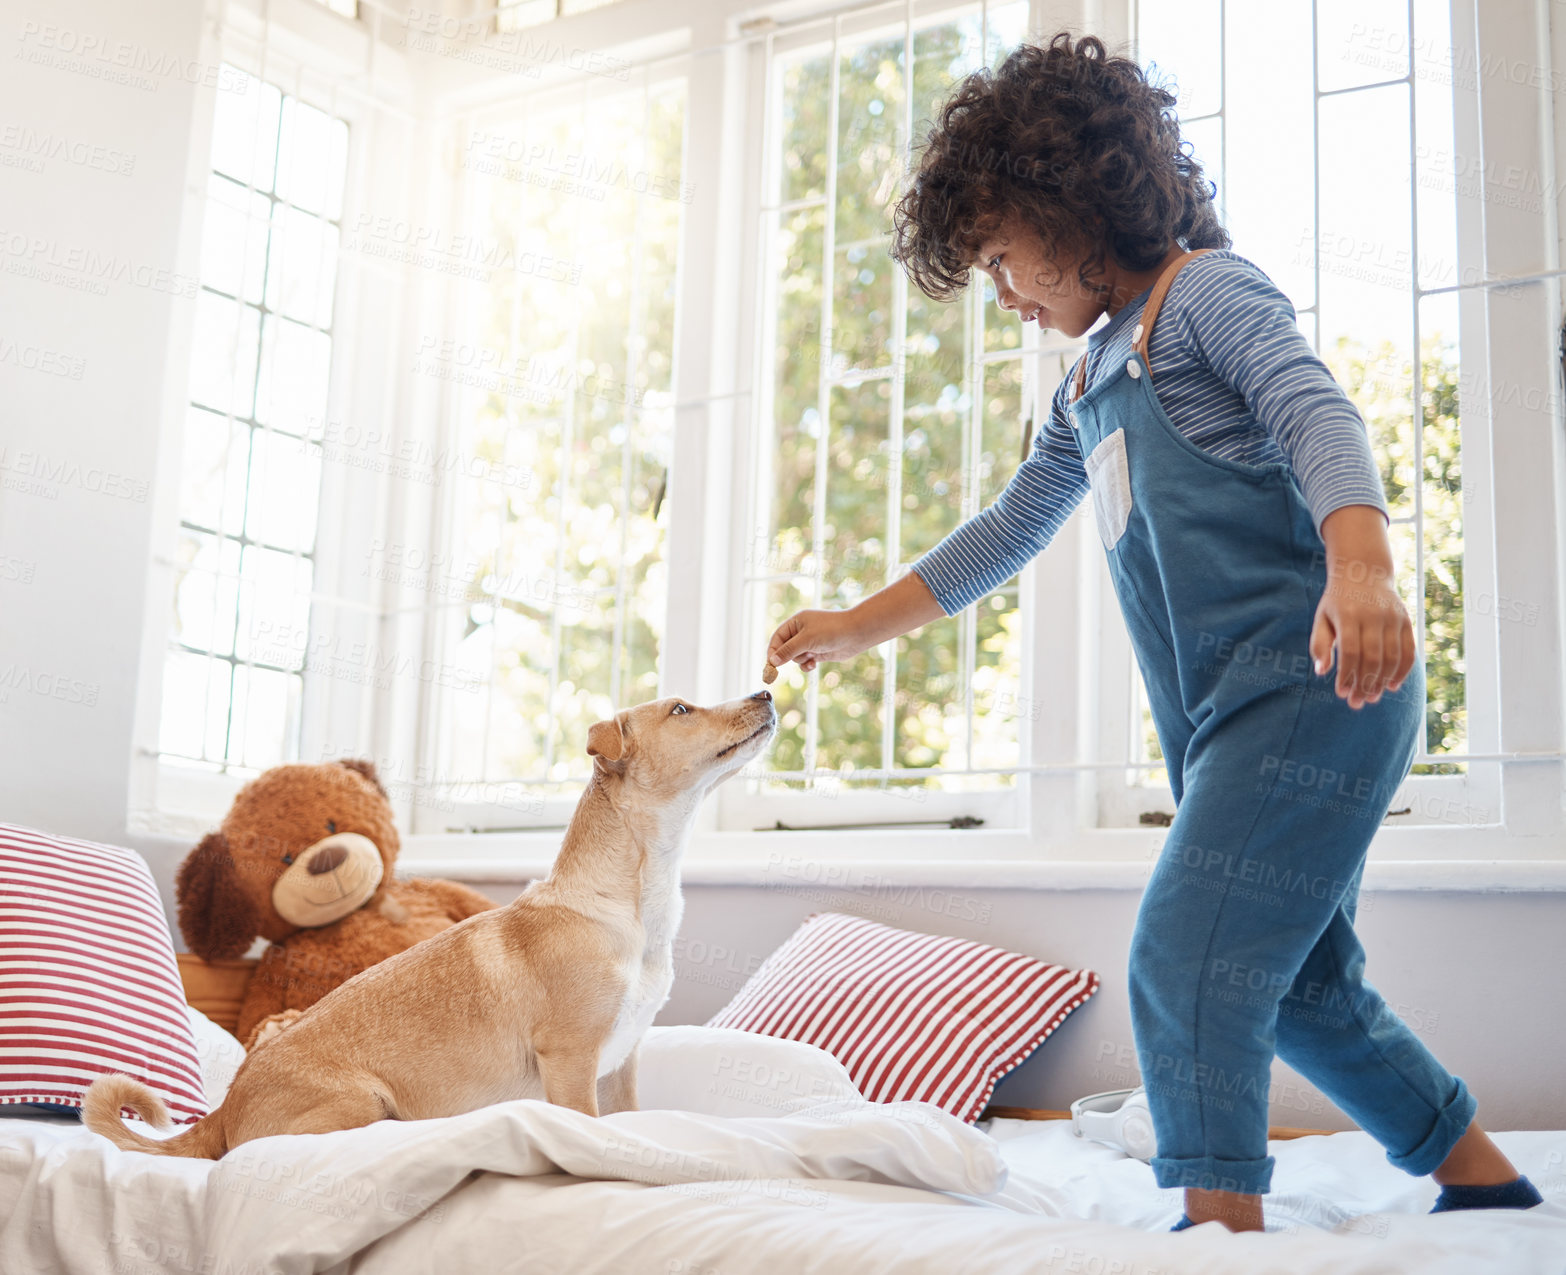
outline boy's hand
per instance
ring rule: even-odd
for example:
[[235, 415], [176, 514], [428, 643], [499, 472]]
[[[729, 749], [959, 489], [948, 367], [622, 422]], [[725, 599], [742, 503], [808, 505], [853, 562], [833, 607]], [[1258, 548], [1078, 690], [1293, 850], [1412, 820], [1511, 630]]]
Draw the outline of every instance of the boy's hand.
[[780, 666], [791, 659], [805, 672], [809, 672], [821, 661], [840, 661], [852, 658], [875, 644], [864, 639], [851, 611], [835, 611], [807, 609], [796, 613], [779, 626], [770, 639], [767, 657], [768, 664]]
[[917, 573], [910, 569], [899, 579], [844, 611], [805, 609], [785, 620], [773, 634], [768, 645], [767, 663], [777, 667], [792, 659], [807, 673], [821, 661], [845, 661], [881, 643], [942, 616], [943, 612], [932, 592]]
[[1309, 648], [1319, 676], [1331, 670], [1334, 647], [1337, 658], [1336, 693], [1356, 709], [1378, 701], [1384, 692], [1399, 690], [1418, 656], [1412, 622], [1394, 586], [1393, 567], [1383, 514], [1372, 506], [1346, 506], [1332, 512], [1321, 524], [1327, 551], [1328, 581], [1316, 614]]

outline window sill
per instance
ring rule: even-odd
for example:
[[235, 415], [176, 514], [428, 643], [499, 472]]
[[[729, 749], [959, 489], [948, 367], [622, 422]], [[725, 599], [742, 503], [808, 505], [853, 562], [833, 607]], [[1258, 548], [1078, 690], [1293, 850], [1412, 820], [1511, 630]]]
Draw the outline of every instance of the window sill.
[[[699, 831], [693, 835], [683, 862], [682, 879], [686, 885], [840, 889], [929, 886], [975, 889], [1142, 890], [1165, 836], [1164, 829], [1103, 829], [1081, 831], [1067, 843], [1031, 843], [1023, 833], [931, 830], [838, 834]], [[1560, 836], [1521, 838], [1490, 828], [1389, 828], [1378, 837], [1362, 881], [1366, 891], [1566, 892], [1566, 842]], [[401, 876], [435, 876], [475, 883], [518, 883], [546, 875], [559, 847], [560, 832], [511, 834], [418, 836], [407, 838], [399, 865]]]

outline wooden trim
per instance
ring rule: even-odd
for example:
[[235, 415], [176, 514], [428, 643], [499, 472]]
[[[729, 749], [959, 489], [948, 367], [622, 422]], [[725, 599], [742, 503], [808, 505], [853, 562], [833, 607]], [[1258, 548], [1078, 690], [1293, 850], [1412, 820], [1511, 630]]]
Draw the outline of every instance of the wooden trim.
[[[982, 1112], [981, 1119], [1000, 1118], [1027, 1120], [1070, 1120], [1070, 1110], [1040, 1109], [998, 1105], [991, 1105]], [[1337, 1131], [1321, 1129], [1279, 1126], [1271, 1126], [1268, 1133], [1269, 1140], [1285, 1140], [1308, 1136], [1325, 1136]]]
[[222, 959], [210, 963], [191, 953], [176, 953], [176, 959], [187, 1003], [232, 1034], [236, 1032], [238, 1012], [249, 981], [259, 961], [249, 958]]

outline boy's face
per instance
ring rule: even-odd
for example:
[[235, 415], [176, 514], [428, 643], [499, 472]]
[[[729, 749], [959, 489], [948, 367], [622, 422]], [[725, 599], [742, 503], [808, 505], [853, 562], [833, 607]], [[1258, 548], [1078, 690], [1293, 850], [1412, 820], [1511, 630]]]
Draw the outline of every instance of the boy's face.
[[1046, 256], [1043, 241], [1014, 217], [982, 244], [973, 265], [994, 282], [999, 308], [1018, 312], [1023, 322], [1034, 321], [1042, 328], [1053, 328], [1072, 338], [1085, 334], [1105, 311], [1104, 297], [1085, 290], [1078, 280], [1079, 260], [1055, 260]]

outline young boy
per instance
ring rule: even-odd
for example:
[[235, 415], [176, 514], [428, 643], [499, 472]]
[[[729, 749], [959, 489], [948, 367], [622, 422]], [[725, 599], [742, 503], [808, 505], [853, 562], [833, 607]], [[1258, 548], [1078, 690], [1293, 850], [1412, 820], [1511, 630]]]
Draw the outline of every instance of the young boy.
[[1292, 308], [1261, 271], [1229, 248], [1200, 167], [1182, 147], [1173, 97], [1091, 36], [1015, 50], [998, 71], [971, 74], [943, 107], [896, 213], [893, 255], [928, 296], [950, 299], [978, 268], [994, 281], [1000, 308], [1077, 338], [1108, 316], [1060, 391], [1032, 453], [994, 504], [950, 534], [899, 580], [844, 612], [800, 611], [771, 636], [768, 663], [839, 661], [982, 598], [1042, 550], [1088, 490], [1169, 772], [1178, 812], [1139, 909], [1128, 965], [1133, 1028], [1159, 1146], [1151, 1165], [1160, 1188], [1185, 1187], [1185, 1215], [1174, 1229], [1216, 1219], [1232, 1230], [1259, 1230], [1274, 1162], [1267, 1153], [1268, 1085], [1276, 1052], [1385, 1146], [1392, 1164], [1443, 1184], [1436, 1210], [1532, 1206], [1542, 1199], [1474, 1121], [1476, 1102], [1363, 979], [1364, 953], [1352, 925], [1365, 852], [1417, 750], [1426, 693], [1412, 626], [1394, 587], [1385, 502], [1361, 418], [1297, 329]]

